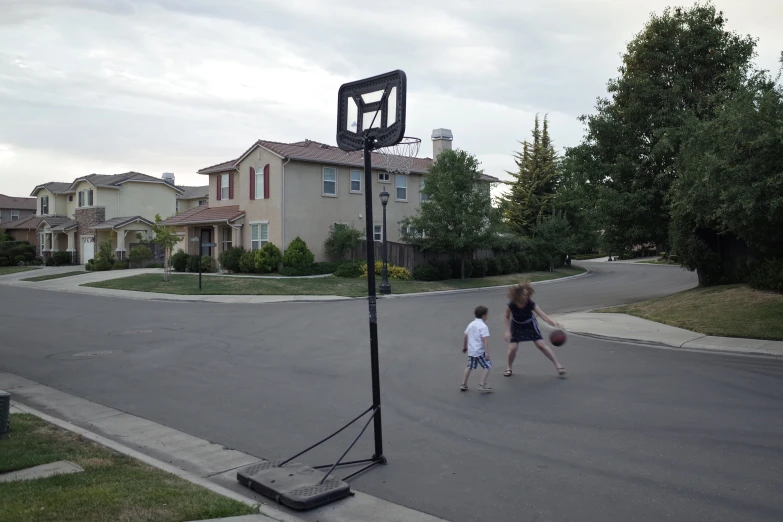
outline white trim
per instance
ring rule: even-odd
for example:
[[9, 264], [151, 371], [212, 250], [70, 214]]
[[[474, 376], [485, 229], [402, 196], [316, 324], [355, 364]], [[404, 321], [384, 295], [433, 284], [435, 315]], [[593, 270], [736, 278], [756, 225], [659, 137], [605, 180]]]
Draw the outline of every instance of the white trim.
[[[271, 222], [268, 220], [257, 220], [255, 221], [251, 221], [247, 224], [253, 225], [254, 224], [267, 224], [267, 225]], [[241, 226], [240, 224], [239, 226]]]
[[[391, 179], [391, 175], [389, 172], [381, 171], [377, 171], [377, 175], [378, 183], [388, 184], [392, 183]], [[381, 175], [385, 175], [388, 179], [384, 180], [381, 179]]]
[[[322, 166], [322, 177], [321, 181], [322, 195], [324, 197], [338, 197], [339, 191], [339, 181], [338, 183], [339, 176], [339, 172], [337, 168], [328, 166]], [[328, 181], [325, 178], [326, 169], [330, 169], [334, 171], [334, 181], [333, 181], [335, 189], [333, 194], [325, 192], [325, 183]]]
[[[255, 194], [253, 194], [253, 200], [264, 199], [266, 195], [265, 190], [264, 181], [265, 183], [264, 166], [260, 165], [254, 170], [254, 182]], [[261, 178], [260, 189], [259, 188], [259, 175]], [[262, 194], [259, 196], [259, 189]], [[271, 167], [270, 169], [270, 176], [271, 174]]]
[[[395, 181], [394, 185], [395, 189], [395, 201], [400, 202], [408, 202], [408, 190], [409, 192], [408, 183], [408, 175], [402, 174], [395, 174]], [[405, 198], [398, 198], [398, 191], [401, 187], [398, 185], [398, 181], [402, 176], [405, 181]]]
[[[363, 194], [363, 171], [360, 169], [349, 169], [349, 192], [352, 194]], [[359, 173], [359, 190], [353, 190], [353, 184], [354, 180], [352, 179], [352, 175], [355, 171]]]
[[[382, 242], [383, 240], [383, 225], [381, 224], [374, 224], [373, 227], [373, 238], [374, 242]], [[376, 228], [380, 228], [380, 233], [379, 231], [380, 238], [375, 240]]]

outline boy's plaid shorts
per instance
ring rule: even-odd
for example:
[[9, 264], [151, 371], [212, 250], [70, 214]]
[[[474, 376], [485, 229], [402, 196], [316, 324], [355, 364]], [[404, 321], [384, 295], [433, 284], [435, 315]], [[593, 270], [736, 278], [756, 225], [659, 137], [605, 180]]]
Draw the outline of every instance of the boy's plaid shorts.
[[480, 366], [484, 369], [489, 369], [492, 367], [491, 360], [487, 360], [483, 354], [481, 356], [475, 357], [468, 356], [468, 362], [467, 367], [473, 370]]

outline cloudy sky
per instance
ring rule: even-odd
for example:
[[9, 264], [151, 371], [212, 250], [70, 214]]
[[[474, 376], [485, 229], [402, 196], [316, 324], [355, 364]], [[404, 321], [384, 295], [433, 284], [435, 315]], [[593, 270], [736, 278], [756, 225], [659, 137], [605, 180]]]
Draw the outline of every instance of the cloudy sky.
[[[155, 175], [174, 171], [178, 184], [205, 184], [197, 169], [236, 157], [259, 138], [285, 142], [309, 139], [334, 144], [337, 90], [342, 83], [399, 68], [407, 71], [408, 83], [408, 134], [423, 138], [421, 156], [431, 156], [431, 129], [445, 127], [454, 131], [454, 145], [479, 156], [486, 173], [498, 176], [514, 168], [512, 154], [528, 136], [535, 113], [548, 113], [557, 147], [574, 146], [583, 134], [577, 116], [590, 112], [609, 78], [615, 76], [625, 45], [654, 12], [674, 2], [662, 0], [418, 0], [414, 2], [361, 2], [342, 0], [0, 0], [0, 193], [26, 196], [37, 183], [69, 180], [90, 173], [115, 173], [133, 170]], [[783, 46], [783, 3], [779, 0], [715, 0], [715, 5], [727, 14], [730, 29], [759, 38], [757, 65], [776, 71]]]

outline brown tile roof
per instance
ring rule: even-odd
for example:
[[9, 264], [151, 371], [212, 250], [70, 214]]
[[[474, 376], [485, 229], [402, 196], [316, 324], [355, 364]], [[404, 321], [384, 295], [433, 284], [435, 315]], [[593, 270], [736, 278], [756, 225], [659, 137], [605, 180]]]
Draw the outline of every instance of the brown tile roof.
[[19, 210], [36, 210], [37, 201], [36, 198], [22, 197], [13, 197], [0, 194], [0, 208], [4, 209]]
[[177, 199], [197, 199], [208, 198], [209, 192], [209, 184], [204, 186], [177, 186], [184, 192], [182, 194], [177, 196]]
[[15, 229], [35, 229], [37, 228], [41, 218], [37, 216], [33, 215], [18, 219], [19, 220], [7, 221], [0, 224], [0, 229], [6, 230]]
[[[257, 146], [262, 146], [284, 158], [300, 161], [362, 168], [364, 164], [363, 151], [345, 152], [337, 147], [309, 140], [292, 143], [283, 143], [264, 140], [259, 140], [239, 158], [199, 170], [198, 174], [206, 174], [223, 172], [236, 169], [240, 161]], [[421, 174], [427, 173], [434, 162], [431, 158], [413, 158], [411, 162], [411, 172]], [[372, 166], [376, 169], [384, 169], [386, 165], [386, 159], [381, 153], [372, 152]], [[498, 178], [482, 174], [482, 181], [498, 182]]]
[[160, 223], [165, 226], [178, 226], [188, 224], [215, 223], [223, 223], [227, 221], [233, 221], [244, 216], [245, 212], [237, 205], [214, 207], [210, 207], [207, 205], [203, 205], [170, 217]]

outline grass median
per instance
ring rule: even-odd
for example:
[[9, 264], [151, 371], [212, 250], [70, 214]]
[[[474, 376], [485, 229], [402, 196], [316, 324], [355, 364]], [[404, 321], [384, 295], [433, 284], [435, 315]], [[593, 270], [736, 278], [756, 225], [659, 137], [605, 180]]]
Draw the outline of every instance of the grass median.
[[39, 269], [38, 267], [27, 267], [9, 266], [4, 267], [0, 267], [0, 276], [7, 275]]
[[0, 441], [0, 473], [9, 472], [62, 460], [70, 461], [84, 468], [83, 472], [33, 480], [0, 483], [0, 520], [7, 522], [34, 522], [49, 521], [66, 522], [145, 521], [168, 522], [237, 516], [255, 513], [254, 508], [212, 492], [99, 445], [28, 414], [11, 414], [9, 438]]
[[692, 289], [662, 298], [634, 304], [602, 309], [595, 311], [603, 313], [622, 313], [689, 330], [706, 335], [758, 339], [783, 340], [783, 294], [753, 290], [745, 285], [727, 285], [722, 286]]
[[22, 281], [33, 282], [39, 282], [68, 277], [85, 274], [89, 273], [85, 271], [72, 271], [70, 272], [66, 272], [46, 275], [22, 279]]
[[[164, 282], [161, 274], [145, 274], [93, 283], [87, 283], [81, 286], [109, 289], [187, 295], [332, 295], [348, 297], [359, 297], [367, 295], [367, 279], [351, 279], [334, 277], [270, 279], [204, 275], [202, 279], [202, 290], [198, 291], [198, 276], [179, 274], [172, 274], [169, 282]], [[436, 282], [390, 280], [393, 294], [401, 294], [510, 285], [525, 279], [535, 282], [560, 278], [584, 273], [584, 269], [577, 267], [566, 267], [550, 272], [537, 272], [461, 280], [435, 281]], [[380, 286], [380, 277], [375, 280]]]

